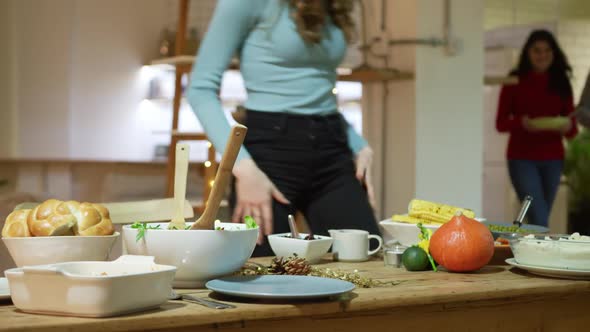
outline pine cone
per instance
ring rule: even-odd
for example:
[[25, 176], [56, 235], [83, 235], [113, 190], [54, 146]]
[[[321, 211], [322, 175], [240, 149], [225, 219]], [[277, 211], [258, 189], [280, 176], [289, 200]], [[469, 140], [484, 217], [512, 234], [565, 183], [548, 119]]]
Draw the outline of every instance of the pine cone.
[[276, 257], [272, 259], [271, 264], [269, 267], [269, 272], [273, 274], [286, 274], [285, 266], [286, 262], [286, 260], [282, 257]]
[[271, 261], [271, 265], [269, 267], [269, 272], [273, 274], [285, 275], [308, 275], [311, 271], [311, 267], [305, 258], [301, 258], [294, 254], [294, 257], [290, 257], [285, 259], [284, 257], [276, 257]]
[[286, 274], [293, 275], [306, 275], [310, 273], [311, 271], [311, 267], [307, 261], [303, 258], [300, 258], [296, 257], [296, 258], [289, 259], [285, 265], [285, 268]]

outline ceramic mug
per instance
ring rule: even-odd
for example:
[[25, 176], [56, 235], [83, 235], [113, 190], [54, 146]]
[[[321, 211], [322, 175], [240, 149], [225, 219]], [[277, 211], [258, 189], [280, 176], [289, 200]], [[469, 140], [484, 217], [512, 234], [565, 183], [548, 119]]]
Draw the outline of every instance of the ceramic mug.
[[[368, 260], [370, 256], [378, 252], [381, 248], [383, 244], [383, 241], [381, 237], [377, 235], [369, 234], [369, 232], [363, 230], [349, 229], [344, 229], [340, 230], [328, 230], [333, 240], [332, 251], [335, 260], [342, 261], [364, 261]], [[378, 247], [373, 250], [369, 250], [369, 245], [370, 239], [376, 239], [379, 243]]]

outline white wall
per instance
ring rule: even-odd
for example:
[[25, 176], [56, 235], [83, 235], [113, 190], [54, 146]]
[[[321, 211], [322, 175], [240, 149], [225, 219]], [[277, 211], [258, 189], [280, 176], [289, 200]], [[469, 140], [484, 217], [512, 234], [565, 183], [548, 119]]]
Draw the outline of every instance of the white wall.
[[17, 76], [15, 81], [17, 92], [18, 150], [19, 156], [40, 158], [47, 157], [67, 157], [69, 153], [69, 142], [68, 129], [70, 125], [69, 115], [70, 109], [69, 100], [71, 49], [71, 38], [73, 10], [73, 0], [38, 1], [34, 0], [15, 1], [16, 40]]
[[[416, 73], [416, 80], [388, 82], [387, 96], [381, 83], [366, 85], [364, 108], [367, 119], [365, 123], [370, 129], [368, 138], [375, 151], [376, 186], [380, 189], [382, 199], [378, 215], [380, 219], [389, 218], [393, 213], [406, 213], [408, 202], [415, 197], [468, 207], [481, 214], [482, 204], [483, 151], [483, 41], [483, 0], [452, 0], [452, 30], [455, 38], [460, 41], [461, 46], [457, 54], [449, 57], [444, 54], [442, 49], [425, 46], [398, 46], [387, 49], [390, 67]], [[405, 1], [387, 2], [387, 38], [413, 38], [442, 37], [442, 1], [421, 0], [414, 2]], [[367, 0], [368, 8], [372, 10], [372, 17], [378, 18], [381, 1]], [[379, 35], [379, 19], [371, 19], [368, 23], [371, 36]], [[371, 63], [377, 66], [386, 66], [383, 62], [371, 56]]]
[[[568, 19], [557, 22], [557, 37], [570, 62], [573, 71], [572, 84], [575, 100], [578, 101], [583, 89], [590, 70], [590, 7], [587, 15], [584, 19]], [[589, 2], [588, 7], [590, 6]]]
[[0, 39], [4, 45], [4, 49], [0, 54], [0, 157], [9, 157], [14, 155], [16, 148], [16, 134], [15, 130], [16, 124], [15, 108], [14, 106], [15, 100], [14, 96], [16, 92], [13, 82], [14, 78], [14, 63], [15, 59], [14, 44], [15, 40], [14, 35], [14, 0], [8, 0], [6, 1], [0, 1]]
[[[171, 2], [160, 0], [84, 0], [9, 0], [1, 2], [4, 7], [1, 34], [10, 42], [9, 33], [15, 33], [13, 52], [2, 52], [0, 70], [3, 74], [0, 79], [3, 97], [0, 106], [8, 111], [0, 115], [2, 133], [0, 137], [13, 136], [6, 140], [14, 149], [2, 145], [0, 156], [14, 156], [26, 158], [52, 158], [139, 160], [149, 160], [153, 154], [153, 146], [158, 142], [167, 143], [169, 135], [153, 135], [154, 126], [169, 129], [171, 121], [171, 106], [157, 111], [142, 102], [147, 93], [147, 81], [141, 67], [157, 56], [157, 49], [161, 30], [170, 19], [166, 11]], [[15, 95], [14, 101], [8, 97], [11, 93]], [[14, 6], [12, 15], [9, 8]]]
[[[482, 85], [483, 73], [483, 0], [453, 0], [451, 11], [452, 15], [451, 22], [452, 36], [459, 41], [458, 52], [453, 56], [445, 56], [440, 49], [422, 47], [417, 49], [416, 56], [416, 196], [425, 199], [445, 202], [474, 209], [479, 215], [482, 205], [483, 146], [483, 89]], [[418, 36], [441, 36], [443, 1], [419, 0], [418, 5]]]
[[[383, 157], [385, 161], [384, 175], [382, 179], [384, 195], [383, 218], [390, 218], [392, 214], [406, 211], [408, 203], [415, 196], [416, 152], [416, 132], [415, 128], [416, 122], [415, 104], [417, 96], [416, 88], [414, 80], [392, 82], [388, 84], [389, 94], [386, 105], [384, 105], [384, 117], [385, 129], [383, 143]], [[412, 38], [417, 36], [416, 18], [418, 11], [417, 4], [413, 1], [397, 1], [388, 3], [388, 25], [390, 38]], [[405, 71], [414, 72], [416, 64], [415, 47], [411, 46], [403, 46], [389, 49], [391, 66]]]
[[155, 111], [150, 109], [141, 109], [140, 105], [146, 94], [146, 80], [142, 78], [141, 67], [156, 57], [158, 41], [165, 17], [166, 2], [159, 0], [128, 0], [124, 1], [110, 0], [76, 1], [74, 12], [74, 26], [72, 40], [74, 46], [71, 53], [70, 118], [72, 124], [70, 133], [71, 155], [78, 158], [133, 160], [150, 158], [153, 152], [151, 142], [158, 138], [152, 134], [152, 127], [146, 122], [151, 118], [147, 113]]

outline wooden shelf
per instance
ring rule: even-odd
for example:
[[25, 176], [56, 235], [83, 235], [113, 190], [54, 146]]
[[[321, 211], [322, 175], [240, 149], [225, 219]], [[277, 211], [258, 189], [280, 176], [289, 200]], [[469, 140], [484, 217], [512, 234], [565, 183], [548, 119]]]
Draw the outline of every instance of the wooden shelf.
[[[16, 164], [33, 165], [98, 165], [107, 166], [130, 165], [143, 165], [162, 164], [166, 164], [167, 162], [165, 158], [161, 158], [138, 160], [107, 159], [98, 159], [56, 158], [0, 158], [0, 165]], [[203, 164], [206, 160], [191, 160], [191, 163]]]
[[208, 137], [203, 133], [191, 132], [183, 132], [173, 131], [171, 135], [179, 140], [198, 140], [207, 141]]
[[175, 130], [171, 130], [173, 131], [153, 131], [152, 134], [157, 135], [169, 135], [180, 140], [200, 140], [207, 141], [208, 139], [205, 133], [199, 132], [187, 132]]
[[[338, 81], [363, 82], [377, 82], [399, 80], [410, 80], [414, 79], [414, 73], [387, 69], [360, 68], [356, 69], [344, 68], [338, 68]], [[167, 69], [172, 70], [178, 67], [187, 67], [192, 66], [196, 57], [192, 56], [184, 55], [182, 56], [175, 56], [153, 60], [150, 64], [152, 66], [167, 66]], [[239, 70], [239, 59], [233, 59], [229, 68], [231, 70]]]
[[172, 66], [179, 65], [192, 65], [194, 61], [195, 57], [194, 56], [186, 55], [182, 55], [180, 56], [176, 56], [157, 59], [152, 61], [151, 65], [155, 66], [160, 65], [168, 65]]
[[[416, 79], [414, 72], [401, 71], [390, 69], [382, 69], [366, 67], [353, 69], [347, 68], [338, 68], [338, 81], [360, 82], [365, 83], [391, 81], [404, 81]], [[169, 66], [169, 70], [173, 70], [177, 67], [190, 67], [194, 62], [196, 56], [182, 55], [153, 60], [150, 65], [155, 66]], [[518, 83], [518, 78], [513, 76], [493, 76], [489, 75], [484, 77], [483, 82], [486, 85], [512, 85]], [[235, 58], [231, 64], [229, 69], [234, 70], [239, 70], [239, 61]]]
[[[155, 98], [146, 98], [145, 100], [156, 103], [172, 103], [173, 101], [173, 97], [157, 97]], [[182, 102], [186, 102], [187, 101], [186, 97], [182, 96], [181, 99]]]
[[373, 82], [396, 81], [402, 81], [413, 80], [415, 75], [411, 72], [401, 71], [390, 69], [384, 69], [370, 68], [358, 68], [354, 69], [340, 68], [338, 70], [338, 81], [347, 81], [369, 83]]
[[[157, 59], [153, 60], [150, 64], [152, 66], [169, 66], [170, 69], [174, 69], [174, 67], [182, 66], [183, 67], [190, 67], [194, 62], [196, 58], [195, 56], [185, 55], [175, 56]], [[233, 69], [238, 70], [239, 68], [239, 60], [235, 57], [230, 64], [229, 69]]]

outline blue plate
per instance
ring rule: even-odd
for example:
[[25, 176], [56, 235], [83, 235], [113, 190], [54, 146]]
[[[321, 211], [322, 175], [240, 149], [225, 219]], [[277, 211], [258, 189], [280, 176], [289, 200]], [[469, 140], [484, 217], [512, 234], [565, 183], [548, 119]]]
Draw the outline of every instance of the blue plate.
[[343, 294], [351, 291], [356, 287], [352, 283], [345, 281], [336, 279], [306, 276], [282, 275], [265, 275], [261, 276], [234, 276], [217, 279], [207, 282], [205, 286], [209, 289], [219, 293], [233, 296], [253, 298], [280, 299], [301, 299], [326, 297]]

